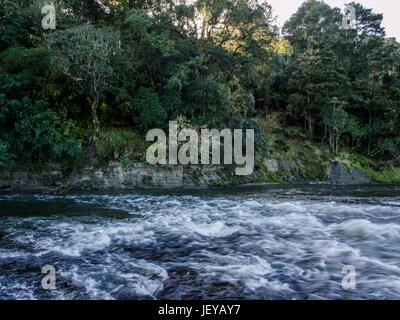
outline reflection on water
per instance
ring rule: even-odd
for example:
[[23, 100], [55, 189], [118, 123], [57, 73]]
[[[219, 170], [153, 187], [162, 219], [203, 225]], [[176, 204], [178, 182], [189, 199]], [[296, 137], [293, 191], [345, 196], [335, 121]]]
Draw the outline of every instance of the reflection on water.
[[[187, 192], [82, 193], [59, 195], [1, 193], [0, 198], [0, 299], [364, 299], [400, 299], [400, 187], [391, 185], [352, 186], [304, 185], [270, 185]], [[53, 265], [57, 272], [57, 289], [52, 291], [41, 289], [41, 268], [48, 264]], [[344, 276], [341, 272], [344, 265], [353, 265], [357, 272], [357, 285], [355, 291], [343, 291], [341, 283]]]

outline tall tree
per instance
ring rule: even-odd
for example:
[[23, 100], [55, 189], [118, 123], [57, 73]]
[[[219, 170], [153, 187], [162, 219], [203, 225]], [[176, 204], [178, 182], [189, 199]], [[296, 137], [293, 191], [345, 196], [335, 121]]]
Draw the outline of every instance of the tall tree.
[[54, 32], [46, 37], [48, 47], [52, 50], [54, 66], [62, 73], [77, 83], [81, 89], [83, 89], [91, 108], [93, 125], [95, 133], [98, 136], [100, 125], [98, 114], [98, 110], [99, 104], [105, 90], [110, 83], [114, 72], [112, 65], [112, 61], [118, 52], [118, 41], [115, 34], [111, 34], [87, 24], [75, 28]]

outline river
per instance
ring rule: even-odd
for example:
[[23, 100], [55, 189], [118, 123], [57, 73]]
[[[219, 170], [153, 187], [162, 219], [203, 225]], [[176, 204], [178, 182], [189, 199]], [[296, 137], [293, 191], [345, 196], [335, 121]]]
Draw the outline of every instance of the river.
[[[245, 186], [229, 189], [186, 191], [146, 191], [103, 193], [73, 193], [62, 195], [52, 195], [37, 193], [15, 193], [4, 191], [0, 194], [0, 299], [400, 299], [400, 185], [336, 186], [320, 184], [294, 185], [275, 184], [262, 186]], [[56, 290], [42, 289], [42, 268], [46, 265], [54, 266], [56, 273]], [[344, 290], [342, 284], [344, 266], [352, 266], [355, 270], [355, 289]]]

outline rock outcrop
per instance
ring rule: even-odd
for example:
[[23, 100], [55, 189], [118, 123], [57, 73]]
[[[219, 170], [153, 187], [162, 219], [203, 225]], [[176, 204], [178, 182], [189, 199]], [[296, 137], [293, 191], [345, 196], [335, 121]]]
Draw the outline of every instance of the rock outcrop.
[[355, 169], [351, 172], [346, 169], [341, 163], [337, 162], [331, 162], [331, 168], [329, 176], [328, 181], [333, 184], [347, 184], [345, 185], [354, 184], [362, 184], [371, 183], [371, 179], [370, 179], [363, 173], [357, 169]]
[[246, 183], [254, 181], [254, 177], [241, 177], [235, 176], [234, 166], [155, 166], [137, 163], [127, 164], [111, 163], [100, 168], [85, 168], [77, 172], [73, 172], [68, 174], [64, 173], [59, 169], [49, 170], [45, 172], [38, 173], [30, 172], [0, 172], [0, 189], [26, 190], [59, 188], [83, 190], [142, 189], [150, 188], [171, 189], [177, 188], [188, 189], [192, 188], [219, 187], [235, 185]]
[[[224, 187], [257, 182], [290, 182], [325, 181], [334, 184], [362, 184], [372, 182], [369, 178], [358, 170], [348, 171], [338, 162], [332, 163], [329, 171], [329, 166], [322, 165], [317, 169], [298, 160], [288, 160], [266, 159], [263, 163], [263, 169], [250, 176], [243, 177], [235, 176], [235, 166], [167, 166], [155, 166], [139, 163], [123, 164], [114, 162], [99, 168], [87, 168], [74, 172], [66, 172], [59, 168], [53, 168], [38, 172], [19, 171], [13, 172], [4, 171], [0, 172], [0, 189], [25, 190], [57, 190], [61, 189], [92, 190], [120, 190], [155, 188], [160, 189], [187, 189], [217, 187]], [[311, 170], [315, 171], [317, 175]]]

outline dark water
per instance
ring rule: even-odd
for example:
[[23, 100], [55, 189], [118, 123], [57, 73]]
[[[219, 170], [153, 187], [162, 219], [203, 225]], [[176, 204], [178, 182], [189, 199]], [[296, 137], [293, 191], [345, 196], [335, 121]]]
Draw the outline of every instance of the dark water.
[[[194, 192], [145, 192], [104, 194], [98, 193], [84, 193], [63, 195], [23, 194], [1, 193], [0, 198], [0, 299], [400, 299], [400, 186], [385, 185], [341, 187], [322, 185], [272, 185]], [[351, 292], [342, 289], [342, 267], [351, 264], [356, 270], [356, 289]], [[56, 290], [44, 290], [41, 285], [43, 265], [53, 265], [56, 270]]]

